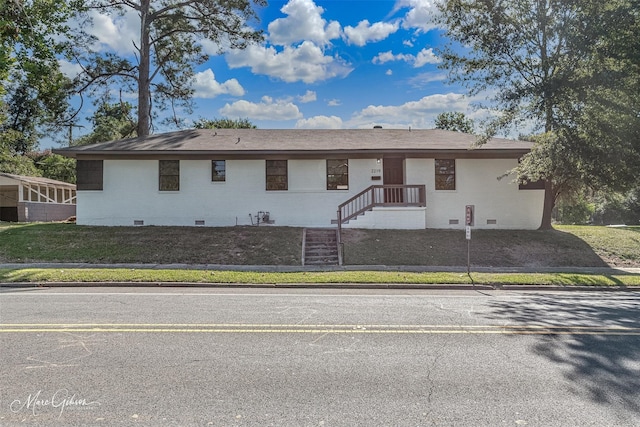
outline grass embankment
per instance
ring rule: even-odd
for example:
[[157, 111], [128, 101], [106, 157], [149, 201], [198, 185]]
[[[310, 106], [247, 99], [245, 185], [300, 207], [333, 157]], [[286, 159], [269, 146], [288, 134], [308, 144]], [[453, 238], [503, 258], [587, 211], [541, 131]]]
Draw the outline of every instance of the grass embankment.
[[[0, 223], [0, 262], [43, 262], [177, 264], [281, 265], [300, 265], [302, 229], [287, 227], [243, 227], [221, 228], [171, 227], [89, 227], [70, 224], [14, 224]], [[479, 284], [622, 285], [640, 285], [640, 275], [532, 274], [502, 274], [472, 273], [471, 277], [458, 273], [418, 273], [381, 271], [348, 271], [313, 273], [272, 273], [229, 271], [121, 269], [6, 269], [0, 271], [0, 282], [179, 282], [202, 283], [389, 283], [410, 284], [427, 283]], [[600, 227], [563, 226], [551, 231], [537, 231], [477, 230], [473, 232], [471, 246], [471, 267], [640, 267], [640, 227], [611, 228]], [[464, 232], [449, 230], [345, 230], [345, 256], [347, 264], [360, 265], [365, 270], [367, 265], [390, 265], [458, 266], [466, 264], [466, 243]]]
[[223, 227], [219, 228], [179, 227], [97, 227], [58, 223], [14, 224], [0, 223], [0, 262], [71, 262], [112, 264], [122, 263], [171, 264], [177, 263], [198, 264], [261, 265], [300, 265], [302, 230], [288, 227]]
[[[552, 230], [545, 231], [529, 230], [473, 230], [471, 244], [471, 264], [475, 266], [492, 267], [605, 267], [609, 266], [626, 267], [640, 267], [640, 227], [628, 227], [620, 228], [589, 226], [559, 226]], [[345, 262], [349, 264], [418, 265], [458, 266], [467, 264], [467, 245], [464, 232], [457, 230], [348, 230], [345, 234]]]

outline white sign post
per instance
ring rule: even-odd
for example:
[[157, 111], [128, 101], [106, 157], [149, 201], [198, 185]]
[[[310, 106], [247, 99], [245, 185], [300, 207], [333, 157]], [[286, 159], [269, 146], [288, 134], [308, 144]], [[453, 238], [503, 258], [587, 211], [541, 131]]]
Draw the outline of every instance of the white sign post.
[[471, 231], [471, 226], [466, 226], [466, 230], [467, 250], [467, 274], [470, 275], [470, 251]]
[[471, 228], [474, 224], [474, 205], [467, 205], [465, 208], [465, 226], [467, 245], [467, 274], [470, 275], [470, 250], [471, 232]]

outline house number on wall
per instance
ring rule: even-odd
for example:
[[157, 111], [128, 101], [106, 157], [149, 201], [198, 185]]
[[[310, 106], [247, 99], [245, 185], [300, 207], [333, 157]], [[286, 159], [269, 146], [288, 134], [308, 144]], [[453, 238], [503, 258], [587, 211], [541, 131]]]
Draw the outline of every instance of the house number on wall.
[[377, 173], [381, 173], [381, 169], [371, 169], [371, 173], [373, 174]]

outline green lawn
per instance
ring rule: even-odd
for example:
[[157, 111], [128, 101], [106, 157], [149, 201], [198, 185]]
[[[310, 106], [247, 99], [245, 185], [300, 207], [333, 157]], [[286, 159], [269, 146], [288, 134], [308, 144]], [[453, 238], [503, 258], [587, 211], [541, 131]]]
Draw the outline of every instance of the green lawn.
[[65, 283], [78, 282], [82, 283], [99, 282], [105, 284], [123, 282], [144, 283], [167, 283], [184, 282], [196, 285], [201, 284], [226, 284], [230, 283], [251, 284], [357, 284], [368, 283], [414, 285], [418, 284], [481, 285], [527, 285], [592, 286], [640, 286], [640, 275], [617, 275], [553, 273], [546, 274], [486, 273], [478, 273], [472, 272], [470, 276], [465, 273], [426, 273], [375, 271], [300, 272], [282, 273], [249, 272], [233, 271], [171, 270], [126, 269], [0, 269], [0, 282], [9, 283]]

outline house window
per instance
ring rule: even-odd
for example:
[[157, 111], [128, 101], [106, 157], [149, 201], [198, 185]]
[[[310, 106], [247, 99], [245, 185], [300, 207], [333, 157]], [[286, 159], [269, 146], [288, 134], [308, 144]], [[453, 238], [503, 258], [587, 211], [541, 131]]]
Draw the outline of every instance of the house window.
[[348, 159], [329, 159], [327, 162], [327, 190], [348, 190]]
[[212, 181], [217, 182], [222, 182], [226, 181], [226, 160], [212, 160]]
[[455, 190], [455, 159], [435, 159], [435, 190]]
[[287, 160], [266, 160], [266, 190], [288, 190], [288, 181]]
[[78, 160], [76, 164], [77, 182], [76, 186], [77, 190], [103, 190], [103, 160]]
[[180, 165], [179, 160], [159, 160], [159, 191], [179, 191], [180, 183]]
[[519, 184], [519, 190], [536, 190], [545, 189], [545, 181], [543, 180], [538, 180], [538, 181], [522, 183]]

